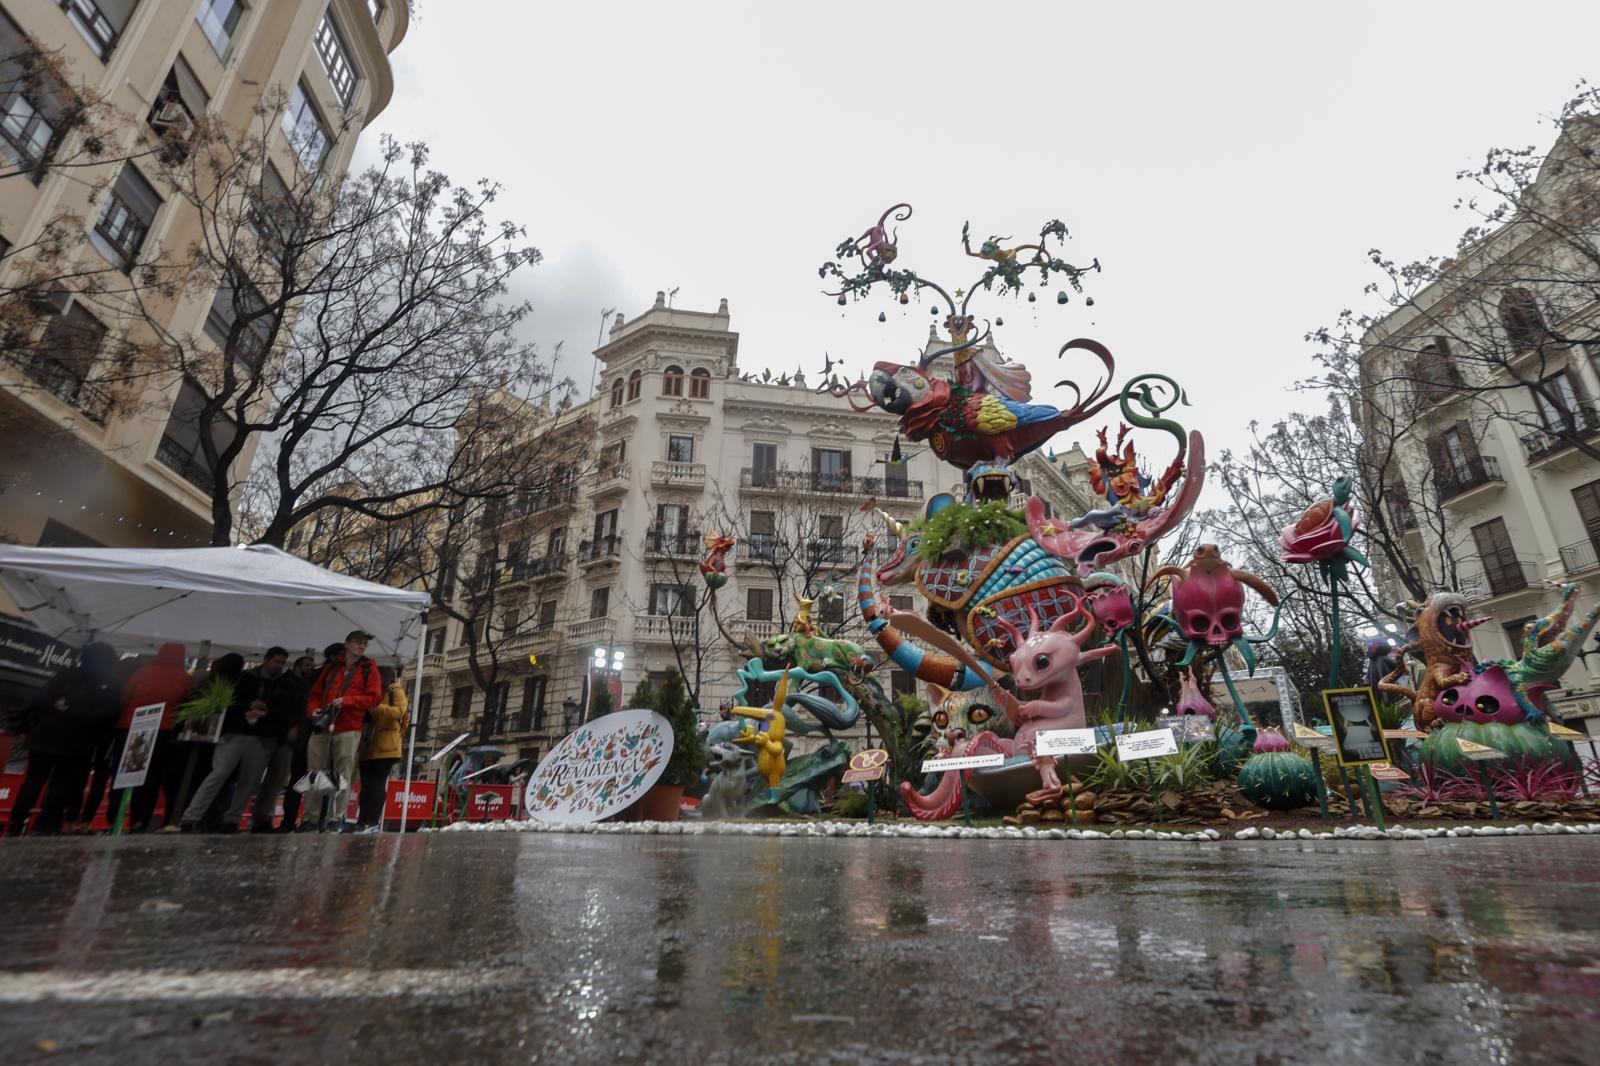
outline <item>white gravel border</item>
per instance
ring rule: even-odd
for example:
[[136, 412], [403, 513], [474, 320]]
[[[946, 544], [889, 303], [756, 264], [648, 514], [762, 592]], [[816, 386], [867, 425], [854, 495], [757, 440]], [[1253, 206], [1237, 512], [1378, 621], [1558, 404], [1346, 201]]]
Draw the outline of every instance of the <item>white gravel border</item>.
[[716, 821], [573, 823], [545, 823], [529, 819], [479, 823], [457, 822], [438, 830], [423, 828], [421, 832], [522, 832], [613, 835], [693, 835], [811, 837], [881, 837], [1022, 840], [1052, 839], [1188, 841], [1192, 842], [1356, 839], [1363, 840], [1421, 840], [1434, 838], [1490, 837], [1524, 835], [1600, 834], [1600, 823], [1567, 824], [1559, 822], [1500, 826], [1412, 829], [1394, 825], [1384, 832], [1372, 825], [1354, 824], [1316, 833], [1304, 827], [1293, 831], [1251, 826], [1227, 834], [1215, 828], [1193, 831], [1166, 831], [1150, 829], [1094, 829], [1019, 827], [973, 828], [915, 823], [813, 822], [800, 823]]

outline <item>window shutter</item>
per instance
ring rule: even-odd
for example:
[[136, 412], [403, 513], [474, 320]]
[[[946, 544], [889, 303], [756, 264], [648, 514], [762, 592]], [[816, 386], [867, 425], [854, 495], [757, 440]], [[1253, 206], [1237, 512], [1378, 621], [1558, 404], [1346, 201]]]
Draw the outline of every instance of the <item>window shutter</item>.
[[1600, 480], [1577, 487], [1573, 491], [1573, 497], [1587, 534], [1600, 551]]
[[1469, 462], [1478, 463], [1481, 457], [1475, 437], [1469, 423], [1459, 422], [1455, 426], [1464, 452]]
[[1503, 519], [1497, 518], [1472, 528], [1472, 532], [1478, 552], [1487, 567], [1502, 567], [1515, 564], [1516, 557], [1511, 542], [1508, 531]]
[[1434, 437], [1427, 440], [1427, 449], [1436, 484], [1441, 484], [1453, 480], [1453, 473], [1448, 453], [1442, 437]]

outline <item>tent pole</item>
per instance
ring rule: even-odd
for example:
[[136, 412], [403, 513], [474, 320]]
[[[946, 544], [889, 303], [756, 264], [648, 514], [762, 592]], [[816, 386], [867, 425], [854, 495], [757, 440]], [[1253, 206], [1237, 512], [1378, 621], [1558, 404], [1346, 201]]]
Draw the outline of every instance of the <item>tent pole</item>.
[[425, 607], [418, 618], [420, 623], [410, 720], [409, 739], [401, 807], [400, 831], [402, 835], [406, 831], [409, 807], [409, 797], [411, 786], [421, 689], [423, 661], [427, 632], [427, 611]]

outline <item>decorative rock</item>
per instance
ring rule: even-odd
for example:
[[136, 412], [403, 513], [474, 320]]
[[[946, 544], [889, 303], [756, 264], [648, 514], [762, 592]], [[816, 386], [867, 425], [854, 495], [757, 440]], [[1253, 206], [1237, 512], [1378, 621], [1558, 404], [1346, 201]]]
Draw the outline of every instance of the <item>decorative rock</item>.
[[1081, 837], [1084, 839], [1106, 839], [1108, 835], [1103, 832], [1095, 830], [1081, 830]]
[[1221, 835], [1220, 831], [1214, 828], [1209, 828], [1203, 831], [1209, 839], [1216, 841], [1221, 839]]
[[1257, 828], [1252, 826], [1238, 832], [1233, 836], [1237, 840], [1251, 840], [1263, 836], [1262, 831]]
[[1501, 836], [1507, 834], [1503, 828], [1496, 826], [1481, 827], [1475, 831], [1475, 835], [1482, 836]]
[[1128, 832], [1120, 829], [1111, 832], [1110, 839], [1124, 839], [1128, 834]]
[[1301, 839], [1313, 839], [1314, 834], [1307, 828], [1300, 828], [1297, 832], [1297, 836]]
[[1269, 840], [1275, 839], [1277, 835], [1276, 830], [1269, 826], [1265, 826], [1260, 829], [1259, 835], [1262, 839]]

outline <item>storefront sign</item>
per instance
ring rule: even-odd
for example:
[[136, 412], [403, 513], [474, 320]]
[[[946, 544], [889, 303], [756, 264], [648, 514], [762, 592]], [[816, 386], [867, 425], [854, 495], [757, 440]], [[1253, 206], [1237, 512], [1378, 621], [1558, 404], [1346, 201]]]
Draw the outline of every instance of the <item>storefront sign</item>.
[[1042, 756], [1057, 756], [1081, 754], [1095, 754], [1098, 749], [1094, 728], [1072, 729], [1046, 730], [1036, 734], [1035, 752]]
[[164, 702], [139, 707], [134, 710], [126, 742], [122, 751], [113, 785], [114, 790], [139, 787], [145, 783], [165, 708]]
[[661, 777], [672, 752], [673, 738], [670, 722], [650, 709], [631, 709], [611, 713], [592, 720], [564, 738], [536, 767], [526, 786], [524, 801], [528, 816], [543, 822], [593, 822], [609, 817], [635, 802]]
[[1178, 745], [1171, 729], [1164, 728], [1137, 732], [1116, 737], [1118, 759], [1124, 762], [1145, 759], [1178, 753]]
[[385, 821], [401, 821], [403, 814], [408, 822], [416, 823], [426, 821], [433, 810], [436, 795], [434, 783], [413, 780], [408, 791], [404, 780], [392, 780], [387, 783], [384, 816]]
[[78, 666], [80, 662], [79, 650], [74, 646], [57, 641], [41, 631], [0, 619], [0, 666], [46, 679], [65, 668]]

